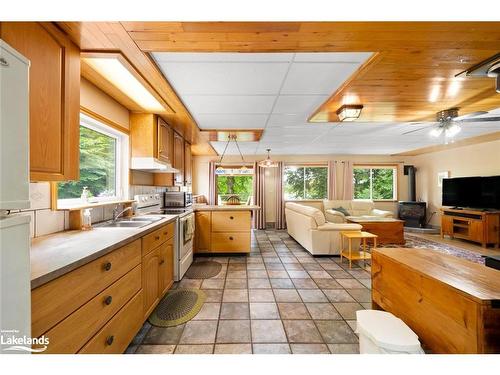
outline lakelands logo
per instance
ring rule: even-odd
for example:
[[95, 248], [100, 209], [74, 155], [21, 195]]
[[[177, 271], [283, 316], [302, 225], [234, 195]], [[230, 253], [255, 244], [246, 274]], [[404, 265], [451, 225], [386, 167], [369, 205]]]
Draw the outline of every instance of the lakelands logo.
[[43, 335], [41, 337], [35, 338], [29, 337], [25, 335], [20, 336], [18, 330], [0, 330], [0, 344], [3, 352], [9, 352], [22, 351], [36, 353], [43, 352], [46, 350], [49, 343], [49, 339]]

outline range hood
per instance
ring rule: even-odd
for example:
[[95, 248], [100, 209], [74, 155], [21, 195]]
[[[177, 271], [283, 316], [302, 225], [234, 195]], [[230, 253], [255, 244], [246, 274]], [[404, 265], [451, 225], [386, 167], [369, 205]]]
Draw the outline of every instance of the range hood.
[[168, 163], [164, 162], [152, 157], [132, 157], [130, 164], [130, 169], [135, 170], [143, 171], [153, 173], [179, 173], [179, 170], [175, 169]]

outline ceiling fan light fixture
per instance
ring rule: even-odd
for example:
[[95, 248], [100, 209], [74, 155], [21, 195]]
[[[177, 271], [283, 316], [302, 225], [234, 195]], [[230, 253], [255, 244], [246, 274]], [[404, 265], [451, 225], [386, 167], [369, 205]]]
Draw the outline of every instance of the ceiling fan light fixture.
[[361, 111], [363, 109], [363, 105], [347, 104], [343, 104], [336, 112], [336, 113], [339, 118], [341, 122], [345, 122], [354, 121], [360, 117]]
[[267, 158], [258, 162], [258, 164], [260, 167], [267, 168], [274, 168], [278, 166], [278, 164], [277, 162], [272, 160], [270, 156], [270, 153], [271, 149], [267, 149]]

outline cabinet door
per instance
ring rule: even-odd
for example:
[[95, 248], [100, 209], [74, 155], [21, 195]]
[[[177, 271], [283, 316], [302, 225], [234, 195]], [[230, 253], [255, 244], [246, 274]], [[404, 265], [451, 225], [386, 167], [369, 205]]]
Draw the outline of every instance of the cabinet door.
[[159, 299], [166, 293], [173, 283], [173, 278], [174, 252], [174, 238], [171, 238], [159, 247]]
[[159, 261], [160, 263], [159, 247], [144, 256], [142, 260], [142, 284], [144, 295], [144, 316], [148, 317], [151, 313], [159, 300]]
[[80, 99], [80, 56], [79, 49], [58, 29], [52, 23], [20, 22], [3, 22], [1, 26], [1, 38], [31, 61], [29, 85], [30, 93], [30, 175], [32, 181], [53, 181], [74, 180], [79, 178], [79, 121]]
[[184, 158], [185, 156], [184, 164], [185, 184], [190, 186], [191, 184], [192, 186], [192, 159], [191, 146], [189, 143], [185, 142], [185, 146]]
[[211, 211], [199, 211], [195, 213], [195, 248], [196, 252], [210, 252], [211, 236]]
[[471, 220], [469, 223], [469, 239], [473, 241], [482, 242], [480, 243], [485, 242], [483, 227], [483, 222], [480, 220]]
[[167, 162], [172, 163], [173, 159], [173, 132], [166, 122], [159, 118], [158, 121], [158, 158]]
[[441, 230], [442, 234], [453, 236], [453, 217], [445, 215], [442, 215], [441, 222]]
[[184, 139], [178, 134], [174, 132], [174, 168], [178, 169], [180, 172], [175, 174], [175, 185], [184, 185]]

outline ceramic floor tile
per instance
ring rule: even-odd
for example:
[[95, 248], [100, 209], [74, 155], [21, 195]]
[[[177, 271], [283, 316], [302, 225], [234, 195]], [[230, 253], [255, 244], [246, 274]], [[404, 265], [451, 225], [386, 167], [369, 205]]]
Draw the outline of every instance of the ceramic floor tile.
[[249, 289], [249, 301], [252, 302], [274, 302], [275, 298], [272, 290], [270, 289]]
[[165, 328], [161, 327], [152, 327], [147, 334], [142, 343], [145, 344], [171, 344], [175, 345], [179, 343], [180, 338], [184, 329], [185, 324], [184, 324], [173, 327], [169, 327]]
[[225, 280], [223, 279], [204, 279], [201, 285], [201, 289], [223, 289], [224, 287]]
[[248, 290], [246, 289], [225, 289], [224, 292], [222, 301], [225, 302], [248, 302]]
[[135, 352], [137, 354], [173, 354], [175, 349], [175, 345], [140, 345]]
[[333, 304], [336, 310], [340, 313], [343, 318], [347, 320], [350, 319], [356, 319], [356, 311], [358, 310], [362, 310], [363, 306], [358, 303], [355, 302], [351, 303], [341, 303], [343, 302], [336, 303], [334, 302]]
[[371, 302], [371, 290], [365, 288], [363, 289], [346, 289], [349, 294], [358, 302], [362, 303], [362, 302], [366, 303]]
[[336, 279], [345, 278], [354, 278], [350, 274], [343, 270], [331, 270], [333, 271], [328, 270], [327, 272], [334, 278]]
[[220, 320], [217, 332], [217, 336], [216, 343], [247, 343], [251, 342], [250, 329], [250, 320]]
[[330, 354], [330, 352], [326, 344], [290, 344], [291, 348], [293, 354]]
[[256, 278], [254, 279], [248, 279], [248, 285], [249, 289], [270, 289], [271, 287], [271, 285], [268, 278], [260, 279]]
[[299, 295], [295, 289], [273, 289], [274, 294], [277, 302], [301, 302], [301, 299]]
[[288, 279], [289, 277], [287, 271], [283, 270], [269, 270], [269, 268], [267, 272], [269, 276], [269, 278], [281, 278]]
[[343, 289], [343, 287], [336, 281], [332, 278], [328, 279], [316, 279], [314, 280], [318, 287], [322, 289]]
[[317, 283], [313, 280], [309, 278], [307, 279], [292, 279], [293, 285], [294, 283], [295, 288], [300, 289], [318, 289], [318, 287]]
[[244, 271], [228, 271], [227, 274], [226, 283], [228, 279], [236, 278], [237, 279], [246, 279], [247, 277], [247, 273], [244, 269]]
[[245, 302], [246, 303], [222, 303], [220, 315], [220, 319], [249, 319], [250, 315], [249, 314], [249, 304]]
[[193, 319], [194, 320], [218, 320], [219, 318], [220, 306], [222, 305], [219, 303], [210, 303], [205, 302], [202, 307], [200, 311], [198, 313]]
[[287, 339], [285, 333], [282, 322], [281, 320], [252, 320], [251, 323], [252, 343], [286, 343]]
[[214, 345], [178, 345], [175, 350], [174, 354], [212, 354], [213, 352]]
[[291, 352], [290, 348], [288, 344], [253, 344], [253, 353], [256, 354], [290, 354]]
[[248, 263], [247, 266], [247, 273], [250, 277], [250, 271], [260, 271], [265, 270], [265, 267], [263, 263]]
[[206, 294], [206, 298], [205, 302], [221, 302], [222, 300], [223, 290], [204, 290], [205, 296]]
[[306, 307], [303, 303], [279, 303], [278, 305], [281, 317], [282, 320], [291, 319], [312, 319]]
[[225, 288], [228, 289], [246, 289], [248, 288], [247, 281], [246, 279], [226, 279]]
[[180, 344], [211, 344], [215, 342], [215, 338], [217, 327], [217, 321], [190, 321], [186, 323], [186, 324], [183, 332], [180, 339]]
[[299, 289], [297, 290], [304, 302], [328, 302], [328, 300], [323, 292], [319, 289]]
[[309, 273], [308, 275], [307, 271], [299, 271], [289, 270], [287, 271], [290, 277], [290, 278], [294, 279], [305, 278], [310, 278]]
[[316, 324], [320, 332], [326, 343], [349, 344], [351, 343], [354, 344], [358, 342], [358, 338], [353, 331], [346, 322], [339, 320], [334, 320], [330, 321], [326, 320], [318, 320]]
[[358, 280], [354, 279], [337, 279], [336, 281], [343, 287], [347, 289], [352, 289], [357, 288], [362, 289], [366, 289], [364, 285], [359, 282]]
[[329, 351], [333, 354], [359, 354], [359, 345], [357, 344], [328, 344]]
[[287, 334], [288, 339], [290, 343], [323, 343], [323, 340], [313, 320], [282, 320]]
[[343, 318], [330, 303], [306, 303], [306, 306], [313, 320], [339, 320]]
[[345, 290], [343, 289], [325, 289], [324, 292], [330, 302], [355, 302], [354, 298]]
[[179, 288], [198, 289], [200, 288], [203, 280], [201, 279], [183, 279], [179, 282], [178, 287]]
[[247, 272], [249, 280], [250, 279], [268, 278], [268, 274], [266, 270], [248, 270]]
[[321, 271], [308, 271], [309, 275], [315, 280], [320, 279], [332, 279], [332, 276], [327, 272], [323, 270]]
[[250, 315], [251, 319], [280, 319], [280, 317], [276, 303], [272, 303], [268, 302], [269, 303], [250, 303]]
[[[293, 284], [291, 279], [287, 278], [280, 279], [276, 279], [272, 278], [274, 279], [270, 279], [270, 281], [272, 288], [281, 289], [292, 289], [294, 288], [294, 284]], [[304, 280], [308, 280], [306, 279], [301, 279]]]
[[245, 344], [216, 344], [214, 350], [214, 354], [252, 354], [252, 345], [249, 343]]

